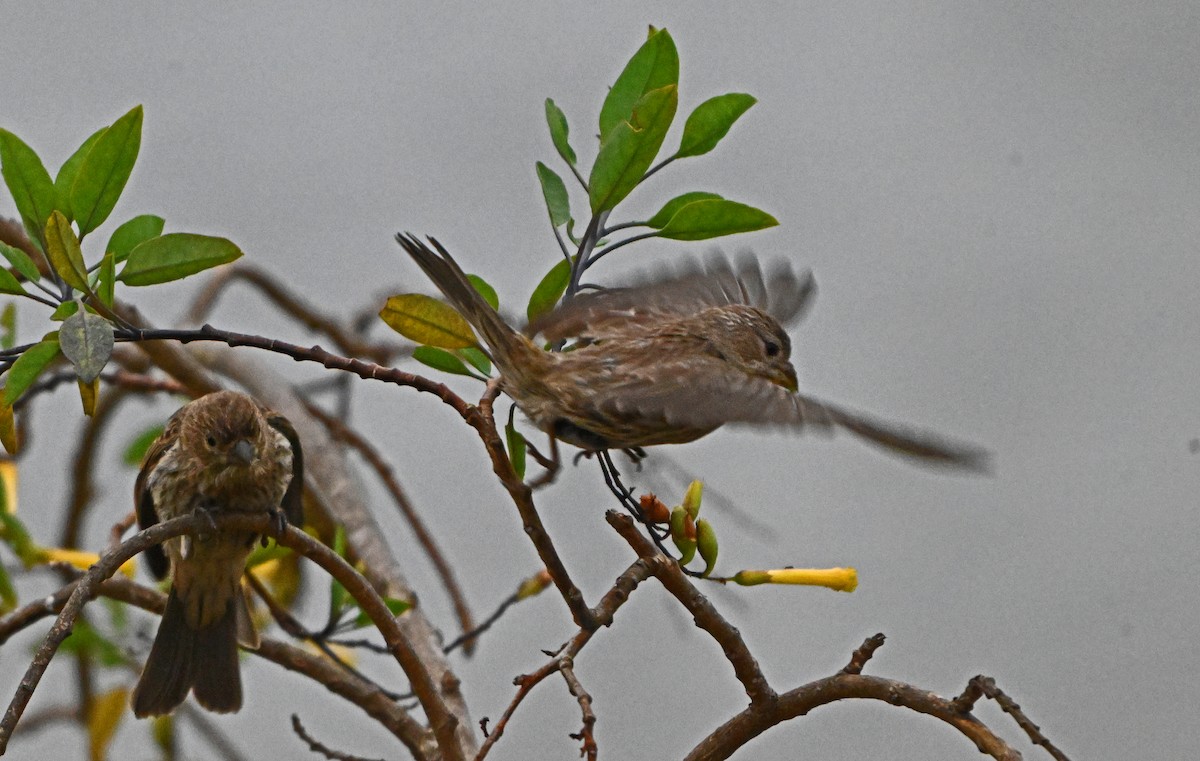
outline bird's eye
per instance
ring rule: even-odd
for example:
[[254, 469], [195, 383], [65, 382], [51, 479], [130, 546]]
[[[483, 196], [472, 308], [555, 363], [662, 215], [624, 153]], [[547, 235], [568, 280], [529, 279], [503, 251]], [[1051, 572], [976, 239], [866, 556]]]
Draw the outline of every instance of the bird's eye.
[[217, 443], [216, 439], [212, 436], [208, 436], [206, 439], [206, 444], [211, 448], [216, 447]]
[[779, 344], [773, 341], [767, 340], [764, 345], [764, 349], [767, 357], [775, 357], [779, 355], [781, 348]]

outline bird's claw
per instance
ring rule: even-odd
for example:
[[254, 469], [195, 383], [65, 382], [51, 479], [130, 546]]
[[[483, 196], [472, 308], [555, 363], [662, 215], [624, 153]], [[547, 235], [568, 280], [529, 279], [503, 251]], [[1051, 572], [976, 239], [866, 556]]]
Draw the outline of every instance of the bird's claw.
[[[285, 533], [288, 525], [288, 521], [286, 515], [282, 509], [278, 508], [274, 508], [269, 511], [270, 521], [270, 536], [277, 539]], [[265, 534], [260, 537], [260, 545], [265, 548], [268, 543], [268, 535]]]

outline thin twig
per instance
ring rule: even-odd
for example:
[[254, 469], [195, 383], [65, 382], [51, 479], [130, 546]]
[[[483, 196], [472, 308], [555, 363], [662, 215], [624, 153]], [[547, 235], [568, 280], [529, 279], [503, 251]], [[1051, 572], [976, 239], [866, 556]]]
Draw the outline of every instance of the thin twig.
[[320, 754], [333, 761], [373, 761], [367, 759], [331, 749], [313, 738], [304, 728], [297, 714], [292, 714], [291, 719], [293, 730], [299, 738], [305, 742], [312, 751]]
[[367, 343], [361, 340], [335, 318], [318, 312], [315, 306], [306, 302], [283, 286], [265, 271], [252, 265], [239, 264], [217, 271], [194, 300], [185, 319], [190, 324], [200, 323], [211, 313], [221, 295], [231, 284], [240, 281], [256, 288], [281, 310], [312, 331], [325, 335], [344, 353], [367, 358], [382, 364], [390, 361], [401, 353], [401, 347]]
[[697, 590], [674, 559], [663, 554], [641, 535], [633, 518], [610, 510], [606, 515], [607, 521], [630, 545], [639, 556], [650, 564], [651, 571], [667, 591], [675, 597], [691, 614], [696, 625], [710, 635], [720, 646], [751, 701], [751, 707], [776, 701], [777, 695], [768, 683], [757, 662], [742, 638], [739, 631], [723, 617], [706, 597]]
[[1069, 761], [1068, 757], [1049, 740], [1041, 731], [1040, 727], [1032, 721], [1028, 717], [1017, 703], [997, 686], [993, 678], [978, 674], [970, 680], [964, 693], [952, 701], [953, 705], [961, 711], [969, 711], [980, 696], [994, 700], [1005, 713], [1009, 714], [1035, 745], [1042, 746], [1056, 761]]
[[[516, 677], [513, 682], [519, 689], [489, 733], [486, 729], [486, 718], [480, 722], [487, 736], [474, 761], [482, 761], [503, 735], [509, 721], [517, 709], [534, 687], [548, 676], [559, 670], [564, 658], [574, 659], [598, 629], [581, 628], [571, 639], [552, 655], [549, 661], [533, 673]], [[620, 575], [592, 612], [592, 616], [599, 626], [607, 626], [611, 624], [617, 611], [628, 599], [633, 590], [651, 574], [650, 564], [640, 558]]]
[[583, 687], [575, 673], [573, 659], [569, 657], [560, 658], [559, 671], [568, 685], [569, 692], [576, 698], [581, 710], [583, 726], [579, 733], [570, 736], [581, 741], [580, 757], [586, 756], [591, 761], [596, 761], [598, 753], [598, 747], [594, 735], [594, 729], [597, 719], [592, 707], [592, 697]]

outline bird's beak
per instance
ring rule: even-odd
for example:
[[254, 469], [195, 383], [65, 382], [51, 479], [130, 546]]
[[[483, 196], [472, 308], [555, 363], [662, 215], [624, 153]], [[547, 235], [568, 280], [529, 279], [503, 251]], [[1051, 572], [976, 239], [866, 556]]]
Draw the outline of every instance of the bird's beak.
[[796, 371], [790, 364], [783, 368], [779, 368], [778, 371], [771, 376], [770, 380], [775, 383], [785, 388], [790, 392], [795, 393], [798, 389], [798, 379]]
[[251, 463], [254, 459], [256, 454], [254, 445], [248, 439], [239, 439], [232, 448], [231, 453], [235, 459], [245, 464]]

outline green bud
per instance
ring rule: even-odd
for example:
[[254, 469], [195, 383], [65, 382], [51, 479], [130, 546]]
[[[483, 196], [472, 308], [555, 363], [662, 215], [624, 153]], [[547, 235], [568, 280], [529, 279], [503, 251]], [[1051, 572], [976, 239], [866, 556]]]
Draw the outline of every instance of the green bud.
[[691, 516], [682, 506], [678, 506], [672, 510], [670, 522], [672, 540], [681, 553], [680, 564], [685, 565], [691, 561], [695, 555], [697, 544], [695, 538], [695, 526]]
[[701, 519], [696, 522], [696, 544], [700, 555], [706, 565], [703, 576], [708, 577], [714, 569], [718, 554], [718, 544], [715, 531], [707, 520]]
[[695, 480], [690, 483], [685, 494], [682, 505], [686, 511], [690, 514], [693, 520], [697, 518], [700, 509], [703, 487], [703, 481]]

